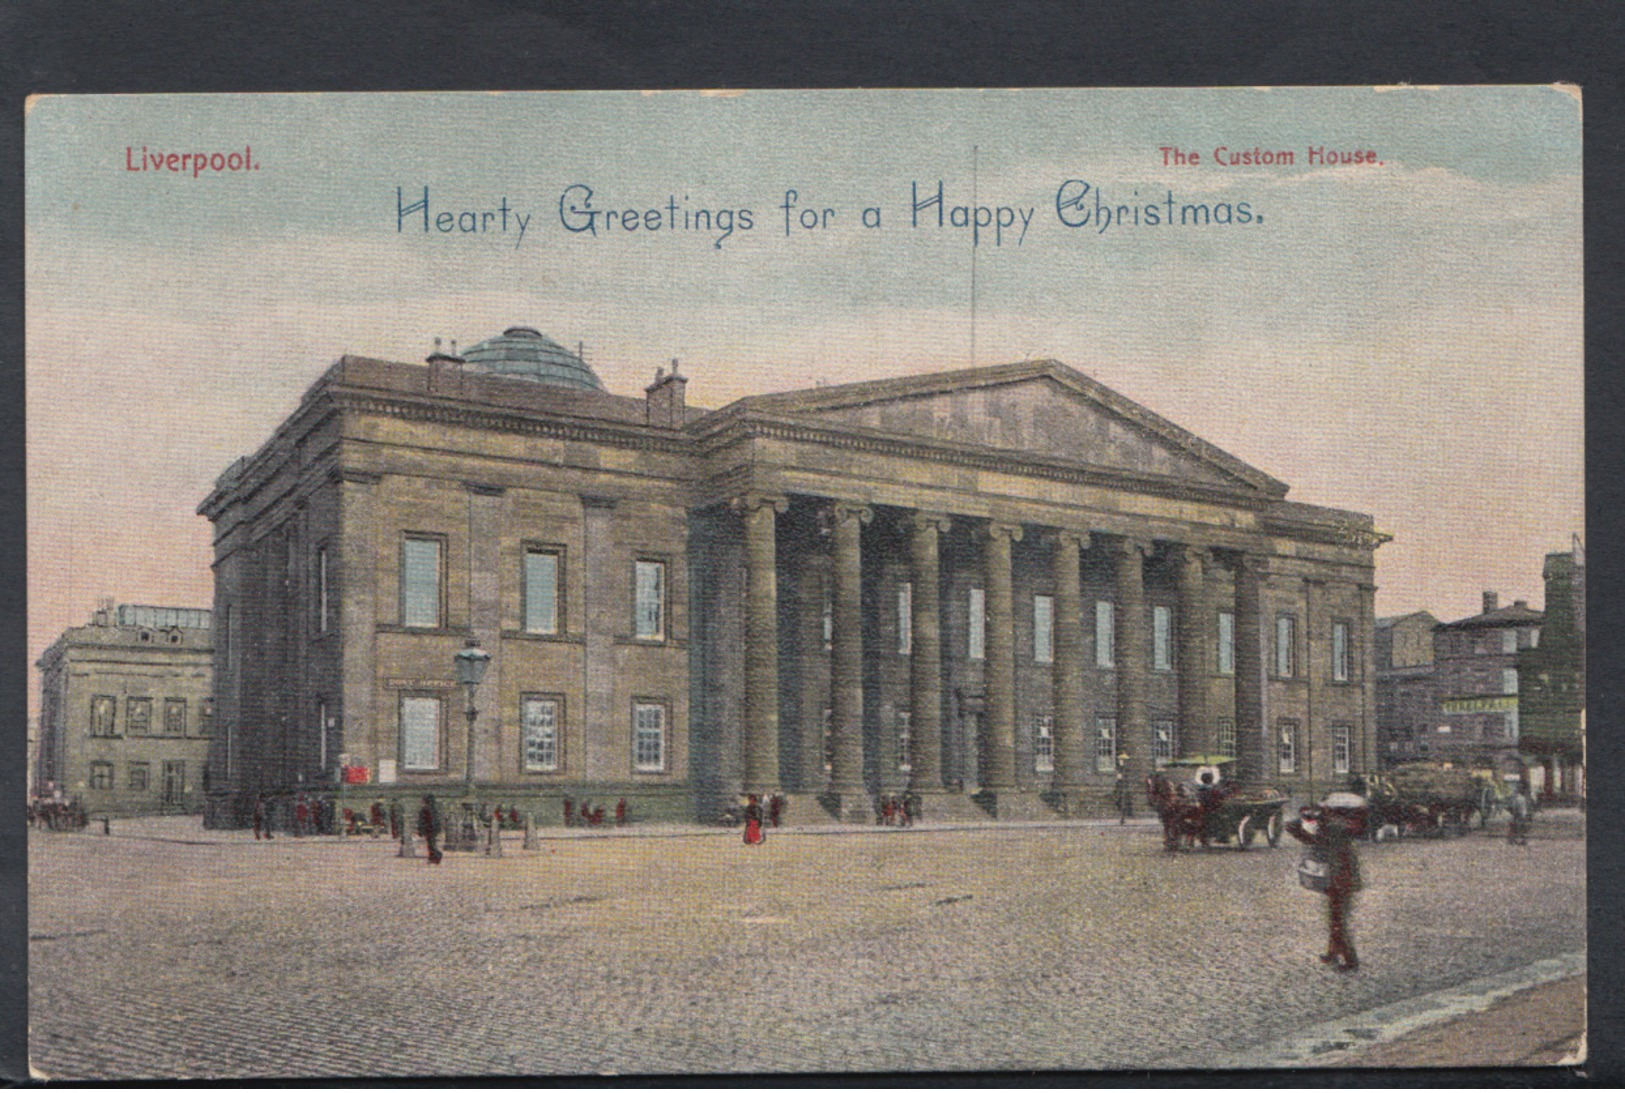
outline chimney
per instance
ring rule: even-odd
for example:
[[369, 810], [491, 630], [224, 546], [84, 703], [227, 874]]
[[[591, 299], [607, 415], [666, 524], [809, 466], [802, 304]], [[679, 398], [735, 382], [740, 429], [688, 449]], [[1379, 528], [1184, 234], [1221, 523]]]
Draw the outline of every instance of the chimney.
[[451, 340], [449, 353], [442, 351], [442, 339], [436, 336], [433, 340], [434, 349], [425, 360], [429, 367], [428, 382], [428, 393], [461, 393], [461, 366], [466, 362], [457, 353], [456, 340]]
[[677, 358], [672, 358], [670, 374], [663, 369], [657, 369], [654, 380], [646, 389], [646, 424], [677, 429], [683, 428], [686, 418], [685, 399], [686, 377], [681, 376], [678, 371], [679, 363]]
[[1528, 602], [1525, 600], [1514, 600], [1514, 607], [1527, 610], [1528, 608]]
[[1498, 606], [1498, 594], [1494, 591], [1486, 590], [1482, 594], [1483, 613], [1487, 614], [1496, 610]]

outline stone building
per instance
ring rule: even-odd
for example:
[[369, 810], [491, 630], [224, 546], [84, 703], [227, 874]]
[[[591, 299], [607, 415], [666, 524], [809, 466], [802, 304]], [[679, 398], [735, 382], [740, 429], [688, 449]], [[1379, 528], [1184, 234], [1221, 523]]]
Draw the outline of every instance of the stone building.
[[1431, 757], [1432, 740], [1438, 721], [1438, 698], [1434, 677], [1434, 631], [1440, 621], [1425, 610], [1375, 620], [1376, 726], [1379, 766], [1387, 766]]
[[40, 656], [41, 688], [38, 749], [33, 780], [37, 792], [47, 797], [58, 791], [81, 802], [88, 813], [119, 815], [192, 811], [202, 808], [210, 737], [213, 731], [211, 618], [207, 609], [103, 604], [86, 625], [68, 629]]
[[1585, 753], [1585, 555], [1577, 539], [1571, 551], [1547, 553], [1544, 564], [1545, 610], [1538, 643], [1520, 650], [1518, 657], [1520, 745], [1528, 763], [1535, 791], [1545, 798], [1572, 798], [1584, 795]]
[[1520, 600], [1507, 607], [1499, 606], [1497, 592], [1483, 592], [1482, 613], [1434, 628], [1434, 686], [1438, 701], [1438, 716], [1426, 756], [1483, 769], [1517, 771], [1520, 746], [1519, 659], [1521, 652], [1536, 647], [1541, 640], [1542, 613]]
[[[868, 817], [877, 795], [916, 790], [928, 815], [1032, 816], [1103, 809], [1119, 770], [1136, 781], [1156, 763], [1184, 754], [1234, 752], [1246, 774], [1307, 796], [1375, 766], [1372, 565], [1381, 536], [1365, 515], [1286, 501], [1288, 486], [1062, 364], [1043, 360], [749, 397], [712, 412], [691, 407], [675, 360], [637, 399], [607, 393], [583, 359], [529, 328], [513, 328], [461, 355], [437, 352], [423, 365], [345, 356], [321, 375], [263, 448], [229, 467], [199, 510], [215, 524], [219, 732], [211, 757], [215, 823], [242, 822], [255, 793], [365, 779], [344, 794], [458, 793], [472, 778], [481, 798], [514, 801], [556, 820], [561, 800], [627, 801], [634, 818], [704, 819], [742, 791], [784, 791], [791, 822]], [[472, 748], [452, 660], [471, 638], [492, 656], [475, 696]]]

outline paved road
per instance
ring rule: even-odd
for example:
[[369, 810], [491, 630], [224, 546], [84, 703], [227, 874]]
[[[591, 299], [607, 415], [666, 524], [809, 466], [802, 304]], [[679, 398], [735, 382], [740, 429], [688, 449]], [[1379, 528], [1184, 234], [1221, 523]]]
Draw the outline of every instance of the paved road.
[[1294, 850], [1165, 855], [1150, 828], [1101, 824], [775, 833], [763, 847], [744, 848], [735, 832], [560, 833], [529, 853], [512, 840], [502, 859], [449, 855], [441, 867], [395, 857], [387, 841], [280, 838], [269, 844], [172, 820], [120, 823], [113, 836], [36, 834], [31, 843], [31, 1027], [34, 1066], [52, 1078], [162, 1079], [381, 1075], [1186, 1068], [1280, 1042], [1305, 1028], [1584, 949], [1584, 844], [1577, 818], [1543, 814], [1528, 849], [1480, 833], [1460, 840], [1395, 842], [1366, 849], [1357, 928], [1363, 971], [1339, 976], [1313, 960], [1323, 941], [1320, 901], [1293, 882]]

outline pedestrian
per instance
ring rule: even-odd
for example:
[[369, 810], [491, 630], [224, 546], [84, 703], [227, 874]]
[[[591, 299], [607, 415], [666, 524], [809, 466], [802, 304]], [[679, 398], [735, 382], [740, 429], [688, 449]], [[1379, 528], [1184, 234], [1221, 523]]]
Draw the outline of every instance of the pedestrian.
[[265, 794], [259, 794], [256, 798], [253, 813], [254, 840], [259, 841], [262, 837], [266, 839], [271, 838], [268, 822]]
[[388, 810], [390, 833], [393, 841], [400, 841], [404, 819], [402, 807], [398, 799], [391, 799]]
[[304, 794], [300, 793], [296, 800], [294, 820], [294, 834], [296, 838], [304, 835], [310, 816], [309, 803]]
[[382, 800], [375, 800], [371, 806], [369, 819], [372, 829], [372, 835], [375, 839], [380, 836], [385, 824], [385, 808]]
[[442, 829], [442, 821], [434, 795], [428, 794], [423, 797], [418, 820], [418, 833], [425, 841], [428, 851], [428, 864], [439, 865], [443, 856], [439, 846], [439, 839]]
[[1509, 844], [1527, 846], [1530, 821], [1530, 805], [1526, 783], [1519, 781], [1508, 804], [1509, 818], [1507, 839]]
[[912, 827], [919, 815], [920, 805], [919, 795], [912, 790], [908, 790], [902, 797], [903, 817], [904, 826]]
[[1121, 770], [1116, 773], [1114, 788], [1114, 801], [1119, 817], [1120, 825], [1125, 824], [1128, 818], [1132, 818], [1133, 812], [1133, 795], [1132, 786]]
[[746, 845], [757, 845], [764, 841], [762, 826], [763, 814], [758, 795], [750, 794], [748, 800], [745, 811], [745, 827], [743, 840]]
[[1291, 821], [1286, 826], [1287, 831], [1310, 848], [1310, 856], [1304, 865], [1314, 864], [1309, 875], [1321, 878], [1312, 883], [1325, 894], [1328, 926], [1328, 947], [1319, 960], [1341, 972], [1354, 972], [1359, 966], [1352, 939], [1351, 918], [1355, 893], [1363, 887], [1356, 848], [1355, 827], [1352, 821], [1330, 809], [1304, 810], [1304, 819]]
[[781, 826], [781, 818], [783, 810], [784, 800], [781, 794], [776, 792], [770, 795], [768, 806], [769, 824], [773, 829]]
[[615, 808], [615, 822], [616, 826], [624, 826], [626, 822], [627, 808], [626, 799], [623, 797], [619, 799]]
[[571, 798], [567, 796], [563, 800], [562, 806], [564, 826], [567, 828], [573, 826], [573, 802]]

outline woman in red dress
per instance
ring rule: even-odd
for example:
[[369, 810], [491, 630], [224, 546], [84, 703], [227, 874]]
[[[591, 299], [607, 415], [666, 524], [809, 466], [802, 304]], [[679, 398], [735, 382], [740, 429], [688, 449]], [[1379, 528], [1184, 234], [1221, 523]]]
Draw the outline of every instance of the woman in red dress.
[[748, 845], [754, 845], [762, 843], [764, 838], [762, 827], [763, 815], [758, 796], [752, 793], [748, 798], [748, 802], [745, 812], [745, 819], [744, 842]]

